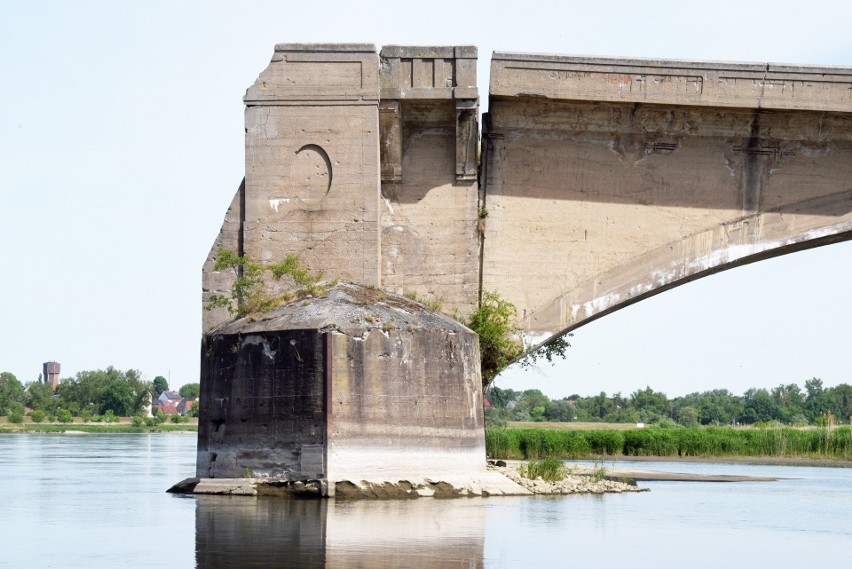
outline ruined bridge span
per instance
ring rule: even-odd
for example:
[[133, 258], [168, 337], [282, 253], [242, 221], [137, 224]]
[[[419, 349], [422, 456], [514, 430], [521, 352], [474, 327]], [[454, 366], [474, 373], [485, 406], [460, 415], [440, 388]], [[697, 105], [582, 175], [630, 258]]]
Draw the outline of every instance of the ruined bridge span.
[[472, 331], [392, 292], [442, 300], [445, 309], [471, 312], [483, 290], [495, 290], [516, 306], [528, 344], [533, 346], [626, 305], [704, 275], [786, 252], [852, 238], [852, 69], [614, 59], [495, 53], [491, 62], [489, 105], [480, 137], [475, 47], [375, 47], [362, 44], [276, 45], [271, 62], [245, 94], [245, 175], [203, 269], [203, 295], [229, 294], [233, 274], [214, 270], [215, 254], [222, 247], [264, 262], [277, 262], [294, 252], [310, 267], [342, 281], [325, 295], [233, 321], [224, 309], [205, 312], [202, 363], [196, 492], [254, 493], [261, 490], [244, 473], [252, 473], [268, 491], [312, 492], [326, 496], [523, 494], [527, 491], [498, 473], [487, 471], [478, 342]]
[[[443, 301], [444, 308], [469, 313], [483, 290], [495, 290], [516, 306], [527, 338], [535, 345], [631, 303], [711, 273], [793, 251], [852, 238], [852, 68], [644, 60], [495, 53], [491, 61], [489, 105], [480, 136], [475, 47], [384, 47], [379, 54], [371, 44], [301, 45], [277, 45], [271, 62], [246, 93], [246, 174], [204, 268], [204, 296], [229, 290], [229, 275], [211, 270], [217, 247], [241, 251], [261, 261], [273, 261], [296, 252], [308, 266], [338, 278]], [[205, 331], [227, 319], [226, 312], [205, 312]]]

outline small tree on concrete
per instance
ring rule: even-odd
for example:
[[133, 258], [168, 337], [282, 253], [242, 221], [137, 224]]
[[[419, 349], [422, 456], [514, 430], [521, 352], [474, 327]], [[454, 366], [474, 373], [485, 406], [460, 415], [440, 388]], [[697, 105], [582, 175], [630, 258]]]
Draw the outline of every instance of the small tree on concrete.
[[467, 324], [469, 328], [478, 334], [480, 350], [482, 383], [484, 389], [491, 383], [496, 375], [522, 353], [522, 343], [514, 338], [517, 330], [513, 323], [517, 312], [513, 304], [500, 297], [498, 292], [484, 291], [478, 309], [470, 317]]
[[[479, 306], [465, 324], [479, 335], [482, 383], [484, 389], [488, 388], [495, 376], [520, 357], [524, 350], [524, 346], [518, 338], [520, 330], [514, 323], [517, 311], [514, 305], [500, 296], [496, 291], [484, 291]], [[554, 357], [565, 357], [565, 351], [571, 345], [562, 337], [557, 337], [538, 349], [525, 355], [519, 362], [522, 367], [534, 366], [542, 357], [551, 363]]]
[[[221, 248], [217, 252], [217, 257], [214, 267], [215, 271], [230, 270], [234, 272], [235, 278], [229, 295], [211, 294], [205, 308], [209, 310], [218, 307], [224, 307], [232, 314], [240, 317], [256, 313], [263, 313], [292, 300], [298, 296], [316, 296], [325, 294], [325, 288], [320, 283], [322, 273], [313, 273], [303, 266], [296, 255], [288, 254], [283, 262], [278, 264], [264, 265], [253, 260], [248, 255], [240, 256], [229, 250]], [[267, 292], [263, 282], [263, 274], [268, 270], [276, 281], [285, 276], [290, 277], [296, 289], [294, 293], [272, 295]]]

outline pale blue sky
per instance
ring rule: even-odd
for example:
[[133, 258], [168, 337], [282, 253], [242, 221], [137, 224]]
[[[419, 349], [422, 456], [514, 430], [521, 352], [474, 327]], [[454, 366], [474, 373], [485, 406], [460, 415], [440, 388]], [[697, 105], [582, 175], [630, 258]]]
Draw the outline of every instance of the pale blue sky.
[[[139, 369], [147, 379], [166, 374], [176, 386], [199, 379], [200, 268], [244, 169], [242, 95], [269, 61], [275, 42], [359, 42], [420, 45], [474, 44], [479, 47], [480, 94], [485, 100], [490, 53], [495, 50], [595, 55], [803, 63], [852, 66], [852, 4], [845, 2], [706, 2], [620, 2], [298, 2], [56, 2], [8, 0], [0, 4], [0, 174], [1, 178], [0, 235], [7, 257], [0, 270], [0, 370], [12, 371], [23, 381], [36, 380], [43, 360], [61, 361], [64, 376], [110, 365]], [[553, 396], [636, 390], [648, 385], [672, 395], [723, 386], [738, 393], [750, 386], [771, 386], [820, 376], [829, 385], [852, 381], [847, 332], [852, 315], [852, 246], [843, 244], [739, 269], [666, 293], [577, 330], [567, 362], [540, 372], [508, 373], [497, 381], [503, 387], [539, 387]]]

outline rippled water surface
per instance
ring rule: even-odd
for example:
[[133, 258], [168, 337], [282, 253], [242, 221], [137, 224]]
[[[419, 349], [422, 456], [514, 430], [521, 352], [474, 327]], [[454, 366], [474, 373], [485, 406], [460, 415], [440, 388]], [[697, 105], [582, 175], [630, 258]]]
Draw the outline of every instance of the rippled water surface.
[[391, 501], [290, 501], [271, 498], [173, 496], [163, 491], [173, 483], [194, 474], [195, 434], [99, 435], [0, 435], [0, 567], [199, 567], [203, 568], [284, 567], [382, 568], [387, 567], [544, 567], [695, 568], [750, 567], [795, 568], [847, 564], [852, 555], [852, 469], [689, 463], [644, 463], [630, 467], [682, 472], [740, 474], [790, 478], [771, 483], [645, 483], [652, 492], [626, 495]]

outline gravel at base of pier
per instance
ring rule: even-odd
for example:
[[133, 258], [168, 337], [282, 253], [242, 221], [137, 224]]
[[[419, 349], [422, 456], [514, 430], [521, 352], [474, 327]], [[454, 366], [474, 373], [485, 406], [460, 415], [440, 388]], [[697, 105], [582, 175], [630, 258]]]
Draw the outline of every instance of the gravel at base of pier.
[[641, 488], [627, 481], [614, 480], [608, 477], [594, 476], [592, 472], [583, 473], [570, 467], [566, 468], [567, 475], [560, 481], [548, 481], [538, 478], [533, 480], [521, 476], [518, 469], [525, 463], [521, 461], [510, 461], [503, 466], [488, 465], [488, 469], [499, 472], [529, 491], [534, 494], [556, 495], [573, 494], [592, 494], [638, 492], [648, 491], [648, 488]]

